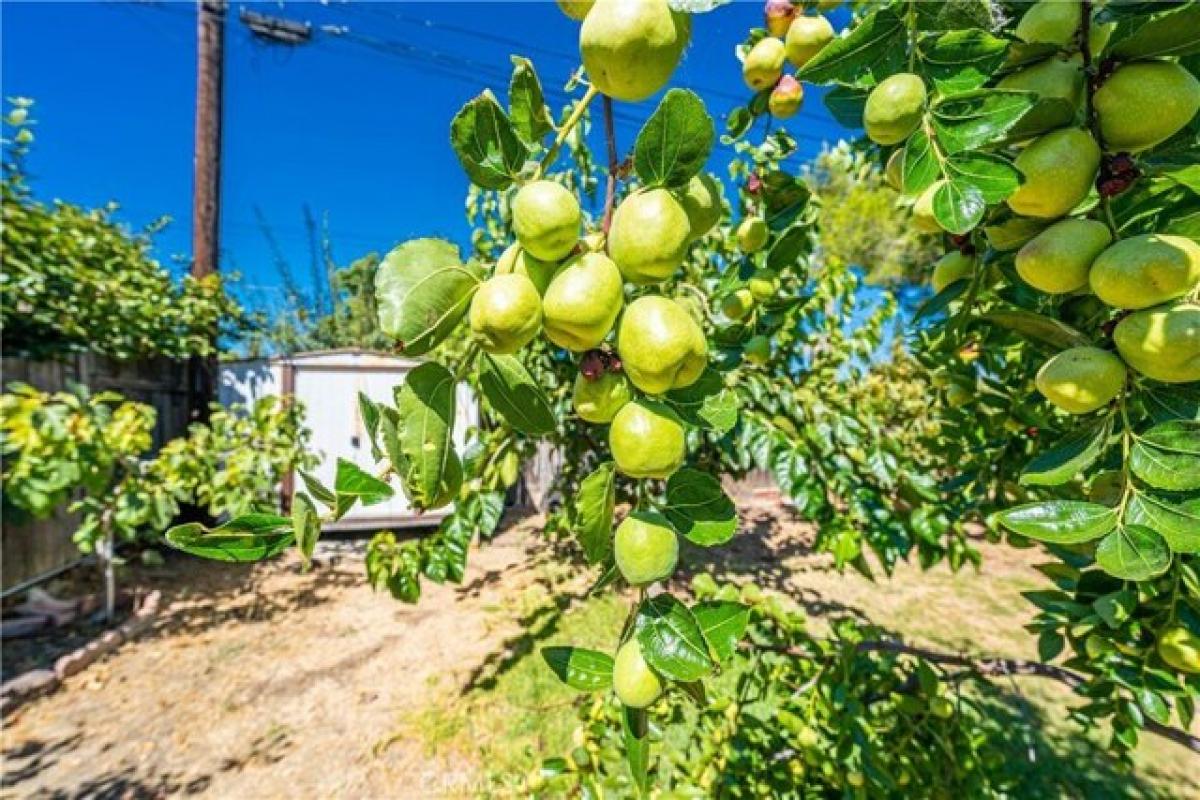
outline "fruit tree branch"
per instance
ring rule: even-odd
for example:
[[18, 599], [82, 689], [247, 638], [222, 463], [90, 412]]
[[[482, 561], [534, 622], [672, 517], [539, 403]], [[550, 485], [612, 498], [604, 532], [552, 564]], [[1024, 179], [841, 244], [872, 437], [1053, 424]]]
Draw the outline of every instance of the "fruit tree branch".
[[617, 174], [620, 167], [615, 135], [612, 99], [606, 95], [603, 99], [603, 110], [608, 159], [608, 171], [602, 229], [606, 237], [609, 231], [614, 208]]

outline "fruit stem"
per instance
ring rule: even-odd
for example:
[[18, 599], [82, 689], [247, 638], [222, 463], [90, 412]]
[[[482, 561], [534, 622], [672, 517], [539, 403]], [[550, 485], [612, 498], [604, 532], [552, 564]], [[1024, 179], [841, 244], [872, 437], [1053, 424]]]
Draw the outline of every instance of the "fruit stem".
[[608, 171], [602, 229], [607, 238], [610, 229], [615, 203], [615, 196], [617, 176], [620, 166], [615, 135], [614, 118], [611, 98], [606, 95], [603, 99], [603, 109], [605, 132], [608, 160]]
[[[1084, 73], [1084, 118], [1091, 134], [1098, 144], [1102, 142], [1102, 139], [1093, 103], [1093, 93], [1096, 87], [1093, 79], [1096, 71], [1093, 64], [1090, 40], [1090, 30], [1093, 13], [1093, 0], [1081, 0], [1081, 17], [1078, 38]], [[1110, 198], [1104, 191], [1100, 191], [1100, 207], [1104, 222], [1109, 228], [1114, 240], [1119, 240], [1121, 236], [1112, 211]]]
[[591, 102], [600, 91], [594, 86], [589, 86], [585, 94], [578, 102], [570, 115], [558, 131], [553, 143], [541, 160], [533, 176], [534, 180], [541, 178], [549, 167], [554, 161], [567, 137], [578, 123]]

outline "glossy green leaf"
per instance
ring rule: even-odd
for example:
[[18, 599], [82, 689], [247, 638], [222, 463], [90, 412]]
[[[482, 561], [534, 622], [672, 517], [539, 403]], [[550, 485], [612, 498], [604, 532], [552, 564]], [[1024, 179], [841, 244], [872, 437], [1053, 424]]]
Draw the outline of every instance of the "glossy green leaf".
[[1173, 552], [1184, 554], [1200, 553], [1200, 497], [1193, 497], [1176, 503], [1139, 491], [1134, 496], [1127, 507], [1126, 516], [1127, 523], [1152, 529], [1164, 538]]
[[394, 494], [392, 487], [382, 480], [367, 473], [353, 463], [343, 458], [338, 458], [334, 486], [335, 493], [340, 497], [350, 497], [366, 506], [377, 504], [390, 499]]
[[903, 192], [907, 195], [917, 196], [942, 176], [941, 166], [934, 148], [927, 134], [921, 129], [910, 136], [904, 147], [901, 158], [901, 168]]
[[1177, 57], [1200, 53], [1200, 5], [1190, 3], [1153, 18], [1140, 25], [1127, 36], [1120, 38], [1111, 45], [1110, 54], [1115, 58], [1126, 61], [1168, 57]]
[[411, 370], [395, 393], [395, 406], [398, 412], [398, 456], [402, 461], [393, 465], [411, 502], [419, 509], [437, 508], [451, 501], [461, 482], [461, 464], [454, 450], [452, 435], [456, 412], [456, 380], [446, 367], [432, 362], [426, 362]]
[[480, 281], [474, 271], [460, 263], [457, 246], [443, 240], [426, 238], [408, 241], [389, 252], [376, 272], [375, 283], [380, 328], [388, 335], [398, 340], [399, 349], [409, 355], [422, 355], [437, 346], [452, 332], [467, 310]]
[[193, 555], [214, 560], [233, 562], [248, 562], [259, 561], [276, 555], [288, 547], [295, 539], [289, 518], [271, 514], [254, 513], [237, 517], [213, 529], [208, 529], [200, 523], [188, 523], [170, 528], [163, 537], [172, 547]]
[[996, 89], [981, 89], [950, 97], [935, 105], [932, 110], [932, 121], [939, 143], [946, 154], [954, 154], [1002, 141], [1008, 132], [1035, 104], [1036, 96], [1030, 93]]
[[974, 29], [948, 31], [939, 35], [922, 37], [918, 46], [918, 54], [924, 65], [926, 74], [932, 79], [939, 92], [946, 96], [979, 88], [989, 81], [1003, 61], [1008, 47], [1008, 42], [983, 30]]
[[1103, 451], [1112, 429], [1112, 417], [1107, 417], [1092, 424], [1083, 425], [1034, 457], [1020, 475], [1020, 484], [1027, 485], [1053, 486], [1066, 483], [1094, 463]]
[[612, 550], [613, 518], [615, 503], [615, 464], [610, 461], [602, 464], [581, 481], [575, 504], [574, 529], [589, 564], [596, 564], [607, 559]]
[[306, 566], [310, 561], [321, 532], [321, 520], [313, 503], [305, 494], [295, 494], [292, 500], [292, 525], [295, 542], [303, 560]]
[[907, 36], [903, 20], [894, 10], [885, 8], [872, 12], [859, 21], [846, 36], [835, 38], [804, 65], [796, 74], [797, 79], [817, 84], [837, 83], [847, 85], [870, 85], [895, 71], [902, 64]]
[[714, 600], [702, 602], [692, 607], [692, 612], [709, 647], [710, 654], [716, 663], [723, 664], [733, 655], [740, 640], [744, 634], [749, 620], [749, 607], [737, 602]]
[[692, 91], [681, 89], [671, 89], [664, 95], [657, 108], [639, 133], [634, 146], [634, 170], [646, 186], [682, 187], [701, 170], [711, 151], [715, 140], [715, 126], [701, 99]]
[[519, 137], [526, 143], [533, 144], [540, 142], [553, 128], [549, 112], [546, 106], [540, 81], [532, 63], [529, 59], [519, 56], [512, 56], [513, 70], [509, 86], [509, 114], [513, 128]]
[[1118, 528], [1105, 536], [1099, 543], [1096, 550], [1096, 559], [1099, 566], [1113, 576], [1125, 580], [1142, 581], [1161, 575], [1169, 568], [1172, 558], [1170, 549], [1165, 539], [1153, 530], [1139, 525], [1128, 525]]
[[1018, 333], [1032, 340], [1043, 342], [1059, 349], [1090, 345], [1090, 339], [1069, 325], [1054, 318], [1032, 312], [1014, 309], [988, 312], [980, 316], [982, 320]]
[[988, 153], [970, 152], [956, 154], [947, 159], [945, 166], [947, 177], [958, 183], [967, 183], [978, 189], [985, 203], [994, 204], [1002, 202], [1020, 186], [1020, 174], [1011, 162], [1000, 156]]
[[1191, 491], [1200, 489], [1200, 421], [1178, 420], [1157, 425], [1145, 433], [1136, 437], [1130, 455], [1130, 466], [1135, 475], [1153, 487], [1168, 491]]
[[490, 91], [485, 91], [462, 107], [451, 122], [451, 144], [470, 181], [484, 189], [501, 190], [508, 188], [519, 174], [529, 152], [516, 134], [513, 125]]
[[650, 749], [648, 715], [645, 709], [622, 707], [622, 735], [627, 763], [630, 769], [631, 777], [638, 793], [638, 797], [648, 797], [650, 777]]
[[550, 668], [561, 681], [572, 688], [582, 691], [604, 690], [612, 686], [613, 658], [607, 654], [588, 649], [566, 646], [555, 646], [541, 648], [541, 655]]
[[673, 474], [667, 482], [666, 501], [663, 511], [675, 529], [691, 541], [702, 546], [712, 546], [727, 543], [737, 530], [738, 520], [735, 505], [725, 493], [717, 477], [689, 468], [684, 468]]
[[740, 403], [736, 391], [726, 386], [720, 373], [710, 367], [704, 371], [696, 382], [685, 388], [672, 390], [665, 395], [665, 399], [681, 418], [690, 425], [711, 430], [722, 436], [737, 424]]
[[953, 234], [964, 234], [970, 231], [982, 220], [987, 204], [981, 191], [973, 184], [959, 178], [955, 178], [947, 181], [938, 187], [934, 194], [932, 207], [935, 217], [942, 228]]
[[1057, 544], [1074, 544], [1096, 539], [1115, 528], [1117, 521], [1116, 510], [1094, 503], [1069, 500], [1052, 500], [1026, 504], [1008, 509], [998, 514], [999, 521], [1012, 531], [1032, 539]]
[[706, 642], [695, 618], [685, 605], [669, 594], [661, 594], [644, 601], [638, 609], [636, 621], [637, 637], [645, 659], [654, 669], [673, 680], [692, 681], [710, 674], [713, 667]]
[[533, 436], [543, 436], [556, 430], [557, 421], [545, 393], [526, 368], [515, 356], [484, 354], [479, 366], [479, 383], [484, 395], [495, 410], [517, 431]]
[[337, 503], [336, 494], [313, 475], [304, 470], [298, 470], [307, 491], [319, 502], [331, 509], [335, 508]]
[[373, 457], [377, 460], [382, 459], [382, 453], [377, 442], [380, 414], [379, 406], [375, 403], [364, 393], [359, 390], [357, 397], [360, 417], [365, 427], [372, 450]]
[[966, 279], [959, 279], [948, 285], [921, 305], [914, 314], [913, 319], [914, 323], [933, 317], [947, 309], [952, 302], [964, 294], [970, 285], [970, 281]]
[[838, 86], [824, 94], [823, 99], [824, 104], [838, 123], [846, 128], [859, 129], [863, 127], [863, 112], [870, 89], [846, 86]]

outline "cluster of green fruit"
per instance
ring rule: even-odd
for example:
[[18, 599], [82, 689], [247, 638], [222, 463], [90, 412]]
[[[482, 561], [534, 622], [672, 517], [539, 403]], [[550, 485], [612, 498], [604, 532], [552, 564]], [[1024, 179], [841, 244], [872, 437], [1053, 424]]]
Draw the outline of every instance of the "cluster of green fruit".
[[768, 0], [764, 10], [766, 34], [753, 43], [744, 54], [742, 72], [746, 85], [755, 92], [768, 92], [767, 107], [772, 116], [781, 120], [793, 117], [801, 109], [804, 94], [802, 85], [794, 75], [784, 73], [785, 66], [789, 63], [796, 69], [801, 68], [834, 39], [835, 33], [828, 19], [819, 13], [808, 15], [807, 10], [828, 11], [840, 5], [842, 0], [816, 0], [812, 2], [793, 3], [789, 0]]

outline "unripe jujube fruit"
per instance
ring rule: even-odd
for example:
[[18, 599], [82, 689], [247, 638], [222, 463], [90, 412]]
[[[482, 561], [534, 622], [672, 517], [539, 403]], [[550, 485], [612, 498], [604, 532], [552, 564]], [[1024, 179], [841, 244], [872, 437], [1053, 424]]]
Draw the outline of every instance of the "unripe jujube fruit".
[[655, 188], [631, 194], [616, 207], [608, 237], [608, 252], [626, 280], [639, 284], [658, 282], [669, 278], [681, 265], [691, 239], [690, 222], [683, 206], [669, 190], [662, 188]]
[[1096, 258], [1111, 242], [1112, 238], [1108, 226], [1098, 221], [1085, 219], [1068, 219], [1051, 225], [1024, 245], [1015, 255], [1015, 267], [1022, 279], [1032, 287], [1051, 294], [1061, 294], [1075, 291], [1087, 286], [1089, 271]]
[[769, 229], [765, 221], [759, 217], [748, 217], [741, 222], [736, 232], [739, 249], [743, 252], [749, 254], [761, 250], [766, 244], [769, 238]]
[[531, 280], [539, 293], [543, 294], [559, 268], [559, 262], [545, 261], [536, 258], [522, 249], [519, 244], [512, 244], [504, 251], [498, 260], [495, 271], [495, 275], [516, 274], [523, 275]]
[[1160, 304], [1187, 294], [1200, 282], [1200, 245], [1185, 237], [1163, 234], [1146, 234], [1127, 238], [1113, 244], [1098, 255], [1090, 269], [1089, 280], [1093, 292], [1108, 305], [1118, 308], [1141, 309]]
[[1072, 42], [1079, 27], [1082, 17], [1080, 0], [1039, 0], [1022, 16], [1015, 29], [1016, 38], [1030, 44], [1052, 44], [1062, 47]]
[[723, 212], [721, 184], [715, 177], [707, 173], [701, 173], [692, 177], [683, 191], [679, 199], [688, 219], [691, 239], [699, 238], [708, 232], [720, 221]]
[[933, 200], [939, 188], [947, 182], [940, 179], [930, 185], [918, 196], [911, 209], [912, 221], [917, 230], [926, 233], [941, 233], [943, 229], [937, 219], [933, 207]]
[[803, 88], [799, 81], [789, 75], [783, 75], [768, 97], [768, 109], [772, 116], [778, 119], [789, 119], [799, 111], [803, 101]]
[[721, 311], [725, 316], [734, 321], [740, 321], [750, 314], [755, 304], [755, 299], [752, 292], [747, 288], [739, 288], [725, 295], [721, 302]]
[[574, 409], [581, 419], [596, 424], [605, 424], [611, 421], [617, 412], [633, 398], [628, 380], [620, 372], [605, 372], [595, 379], [589, 379], [582, 372], [577, 375], [574, 385], [572, 399]]
[[1179, 625], [1166, 630], [1159, 635], [1156, 649], [1161, 658], [1174, 669], [1191, 674], [1200, 674], [1200, 636], [1193, 633], [1183, 626]]
[[609, 432], [609, 444], [617, 469], [628, 477], [666, 479], [683, 464], [686, 453], [685, 431], [682, 424], [665, 406], [638, 401], [633, 401], [624, 405], [613, 418]]
[[776, 297], [780, 287], [779, 276], [772, 270], [763, 268], [753, 273], [746, 285], [756, 302], [766, 302]]
[[597, 0], [583, 22], [580, 32], [580, 48], [581, 58], [591, 83], [604, 94], [615, 99], [630, 102], [644, 100], [659, 91], [669, 80], [680, 60], [689, 38], [690, 22], [686, 14], [672, 11], [666, 0]]
[[1121, 321], [1114, 330], [1113, 339], [1124, 361], [1140, 373], [1151, 379], [1168, 383], [1183, 383], [1200, 380], [1200, 305], [1178, 302], [1173, 304], [1137, 311]]
[[1148, 61], [1127, 64], [1117, 69], [1095, 92], [1093, 101], [1105, 150], [1111, 152], [1144, 150], [1166, 140], [1185, 127], [1200, 109], [1200, 81], [1181, 65], [1173, 62]]
[[1100, 149], [1089, 133], [1079, 128], [1065, 128], [1050, 132], [1034, 140], [1013, 161], [1026, 180], [1007, 200], [1009, 207], [1016, 213], [1031, 217], [1052, 218], [1063, 216], [1077, 206], [1087, 195], [1093, 184], [1100, 162]]
[[771, 342], [768, 336], [761, 335], [757, 335], [750, 338], [743, 347], [743, 352], [745, 359], [754, 364], [761, 365], [768, 363], [771, 359]]
[[615, 562], [626, 581], [634, 586], [642, 586], [670, 577], [676, 566], [679, 548], [677, 536], [667, 519], [659, 514], [646, 512], [633, 512], [618, 525], [614, 535], [613, 545]]
[[512, 202], [512, 219], [514, 231], [523, 249], [536, 258], [546, 261], [557, 261], [568, 255], [578, 242], [581, 219], [580, 207], [574, 195], [562, 185], [548, 180], [538, 180], [521, 187]]
[[671, 298], [648, 294], [633, 301], [622, 316], [618, 331], [617, 347], [626, 376], [638, 389], [649, 394], [660, 394], [669, 390], [689, 386], [697, 380], [707, 364], [707, 342], [702, 330], [688, 311]]
[[975, 258], [957, 251], [953, 251], [944, 255], [935, 263], [931, 278], [931, 284], [934, 292], [938, 293], [954, 282], [971, 276], [974, 270]]
[[835, 34], [832, 26], [826, 17], [819, 15], [815, 16], [797, 16], [791, 23], [787, 30], [785, 43], [786, 57], [797, 68], [802, 67], [834, 38]]
[[898, 148], [892, 152], [886, 163], [884, 175], [888, 185], [898, 193], [903, 193], [903, 148]]
[[1126, 370], [1120, 358], [1109, 352], [1093, 347], [1082, 346], [1069, 349], [1058, 354], [1047, 361], [1038, 372], [1036, 383], [1038, 390], [1055, 406], [1069, 413], [1076, 414], [1088, 413], [1106, 405], [1119, 394], [1125, 384]]
[[469, 324], [474, 338], [486, 352], [494, 354], [513, 354], [534, 338], [541, 329], [542, 319], [541, 298], [532, 281], [527, 276], [516, 274], [494, 275], [480, 286], [472, 299], [469, 311]]
[[1081, 55], [1076, 54], [1070, 57], [1052, 57], [1008, 75], [997, 84], [997, 88], [1035, 92], [1038, 96], [1039, 104], [1025, 114], [1009, 134], [1015, 136], [1040, 133], [1070, 123], [1073, 119], [1083, 94], [1085, 79]]
[[769, 36], [757, 42], [746, 54], [743, 63], [743, 78], [748, 87], [755, 91], [760, 91], [774, 85], [780, 79], [786, 55], [784, 43], [779, 39]]
[[602, 342], [612, 328], [623, 304], [623, 282], [617, 266], [606, 256], [600, 253], [585, 253], [570, 260], [563, 266], [548, 287], [543, 298], [543, 324], [547, 338], [555, 344], [577, 352], [595, 347]]
[[640, 645], [636, 638], [632, 637], [619, 648], [614, 660], [613, 671], [613, 686], [618, 699], [626, 706], [633, 708], [644, 708], [650, 705], [660, 697], [664, 689], [663, 682], [644, 659]]
[[863, 120], [868, 137], [878, 144], [886, 146], [898, 143], [906, 139], [920, 124], [927, 96], [925, 85], [920, 77], [911, 73], [900, 73], [888, 77], [871, 90], [864, 107]]

